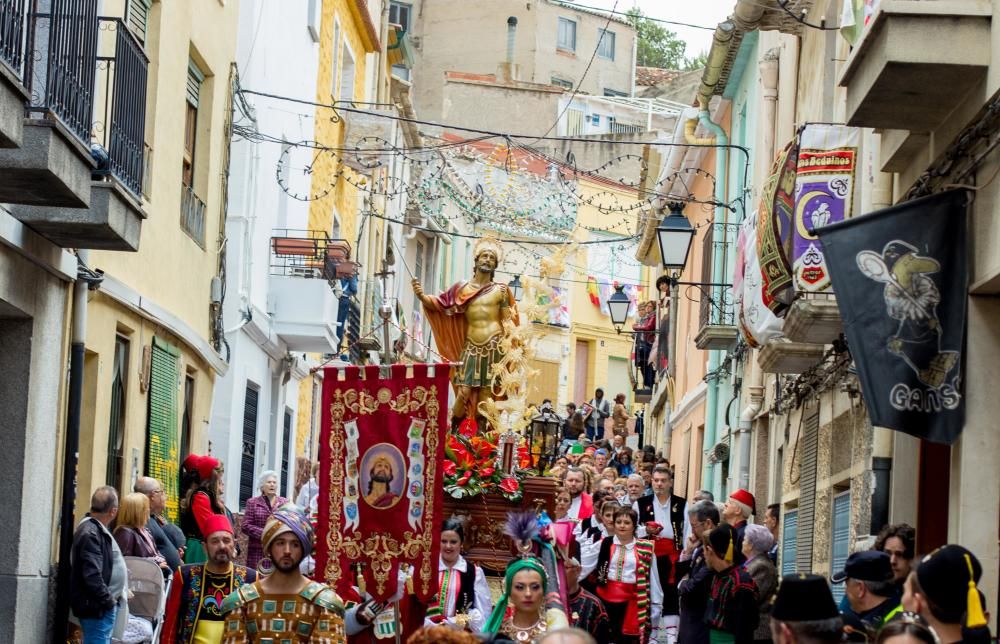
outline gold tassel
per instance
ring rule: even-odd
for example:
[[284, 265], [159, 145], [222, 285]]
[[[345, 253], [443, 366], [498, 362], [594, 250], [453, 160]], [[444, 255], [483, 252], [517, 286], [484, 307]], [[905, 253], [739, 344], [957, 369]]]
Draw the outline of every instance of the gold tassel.
[[411, 595], [414, 593], [413, 586], [413, 577], [410, 568], [409, 564], [401, 564], [404, 568], [404, 572], [407, 572], [405, 586], [407, 594]]
[[732, 532], [730, 530], [730, 538], [725, 557], [725, 561], [728, 563], [732, 563], [734, 560], [734, 550], [733, 546], [734, 540]]
[[979, 628], [987, 625], [987, 621], [982, 607], [979, 595], [974, 578], [974, 572], [970, 556], [964, 553], [964, 558], [967, 564], [970, 576], [968, 584], [966, 626], [969, 628]]
[[363, 597], [366, 593], [366, 583], [365, 578], [363, 574], [363, 569], [359, 566], [357, 570], [357, 585], [359, 594]]

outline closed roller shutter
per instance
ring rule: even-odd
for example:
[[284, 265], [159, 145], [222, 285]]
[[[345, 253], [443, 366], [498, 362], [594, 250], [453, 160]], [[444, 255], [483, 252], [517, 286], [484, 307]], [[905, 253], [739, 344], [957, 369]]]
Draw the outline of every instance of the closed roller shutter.
[[177, 522], [179, 511], [179, 431], [178, 400], [179, 352], [176, 348], [154, 337], [151, 352], [151, 360], [148, 405], [146, 458], [146, 474], [160, 481], [167, 496], [166, 515], [172, 521]]
[[801, 455], [800, 476], [800, 499], [798, 508], [799, 522], [797, 553], [797, 572], [810, 572], [812, 568], [813, 542], [815, 522], [815, 507], [819, 419], [819, 406], [804, 411], [805, 416], [803, 423], [800, 450]]
[[550, 399], [555, 410], [559, 404], [558, 395], [560, 363], [536, 359], [531, 361], [530, 367], [538, 371], [529, 384], [528, 401], [536, 405], [540, 405], [544, 399]]
[[784, 513], [781, 535], [780, 562], [780, 568], [781, 576], [792, 574], [796, 573], [796, 556], [798, 525], [798, 513], [795, 509]]
[[243, 422], [242, 445], [240, 472], [239, 508], [245, 507], [246, 502], [255, 492], [255, 466], [259, 396], [259, 391], [248, 383], [246, 390]]
[[[831, 575], [843, 569], [848, 557], [850, 524], [850, 491], [834, 496], [832, 516], [832, 528]], [[844, 594], [845, 584], [832, 584], [832, 590], [835, 601], [839, 604]]]

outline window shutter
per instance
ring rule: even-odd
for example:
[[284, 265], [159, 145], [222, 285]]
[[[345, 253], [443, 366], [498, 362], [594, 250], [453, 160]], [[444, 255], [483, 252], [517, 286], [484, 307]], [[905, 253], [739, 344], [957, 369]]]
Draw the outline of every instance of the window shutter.
[[783, 518], [783, 524], [781, 534], [780, 574], [783, 576], [796, 573], [796, 557], [798, 522], [798, 510], [786, 511]]
[[283, 421], [282, 449], [281, 470], [281, 486], [279, 494], [287, 494], [289, 489], [288, 487], [289, 469], [289, 456], [291, 439], [292, 411], [286, 408]]
[[242, 446], [240, 470], [239, 508], [245, 507], [246, 501], [255, 493], [255, 463], [257, 436], [257, 426], [259, 395], [259, 391], [248, 384], [246, 388], [243, 423]]
[[123, 449], [126, 423], [126, 390], [129, 341], [121, 336], [116, 336], [111, 393], [111, 411], [109, 427], [106, 479], [107, 484], [121, 490], [124, 455]]
[[127, 24], [133, 33], [140, 42], [145, 45], [146, 40], [151, 0], [128, 0], [127, 11]]
[[815, 519], [815, 506], [819, 418], [819, 405], [809, 410], [803, 410], [804, 417], [799, 449], [801, 455], [800, 474], [800, 499], [798, 507], [800, 528], [798, 532], [797, 563], [799, 573], [812, 571], [813, 542]]
[[[843, 569], [848, 557], [850, 524], [850, 492], [848, 491], [834, 497], [833, 502], [832, 532], [831, 575]], [[835, 601], [839, 604], [844, 594], [844, 584], [832, 584], [832, 590]]]
[[160, 481], [167, 495], [166, 515], [169, 520], [176, 522], [179, 514], [179, 473], [178, 406], [179, 351], [174, 347], [154, 337], [151, 350], [147, 429], [146, 464], [146, 474]]
[[193, 61], [189, 61], [187, 80], [187, 101], [197, 108], [199, 105], [200, 89], [204, 79], [204, 75], [197, 67]]

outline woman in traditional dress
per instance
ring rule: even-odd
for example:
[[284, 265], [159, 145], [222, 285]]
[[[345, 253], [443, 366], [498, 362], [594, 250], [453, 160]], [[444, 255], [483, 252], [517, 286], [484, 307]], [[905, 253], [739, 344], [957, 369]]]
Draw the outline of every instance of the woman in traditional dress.
[[206, 522], [214, 514], [226, 515], [232, 526], [232, 515], [224, 504], [224, 491], [223, 464], [218, 460], [210, 456], [189, 456], [185, 462], [190, 464], [191, 470], [197, 473], [200, 480], [197, 486], [190, 488], [181, 503], [180, 526], [186, 536], [185, 563], [203, 563], [208, 559], [202, 544], [204, 538]]
[[443, 522], [440, 536], [439, 589], [437, 597], [429, 606], [426, 614], [425, 625], [446, 625], [478, 633], [482, 630], [487, 616], [492, 612], [492, 600], [490, 590], [482, 568], [466, 560], [461, 554], [464, 538], [464, 529], [460, 520], [449, 519]]
[[621, 636], [615, 640], [618, 644], [639, 643], [647, 642], [653, 625], [658, 622], [663, 598], [652, 542], [636, 539], [635, 535], [638, 518], [637, 513], [629, 506], [617, 508], [614, 513], [614, 533], [603, 539], [599, 548], [581, 552], [582, 575], [597, 570], [597, 594], [604, 602], [611, 624], [621, 625]]

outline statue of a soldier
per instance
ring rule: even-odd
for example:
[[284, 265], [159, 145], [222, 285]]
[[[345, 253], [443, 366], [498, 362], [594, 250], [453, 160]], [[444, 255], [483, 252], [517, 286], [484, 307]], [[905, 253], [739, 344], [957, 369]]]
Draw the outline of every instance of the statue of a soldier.
[[469, 281], [457, 283], [440, 295], [427, 295], [417, 280], [413, 279], [413, 290], [420, 300], [435, 337], [440, 354], [446, 359], [459, 365], [453, 377], [456, 399], [452, 411], [453, 426], [467, 418], [475, 418], [478, 401], [497, 396], [492, 387], [496, 379], [491, 368], [503, 358], [501, 341], [506, 333], [503, 322], [511, 318], [516, 323], [517, 310], [513, 295], [507, 285], [493, 281], [495, 272], [502, 258], [502, 248], [498, 240], [491, 238], [480, 238], [474, 248], [474, 275]]

